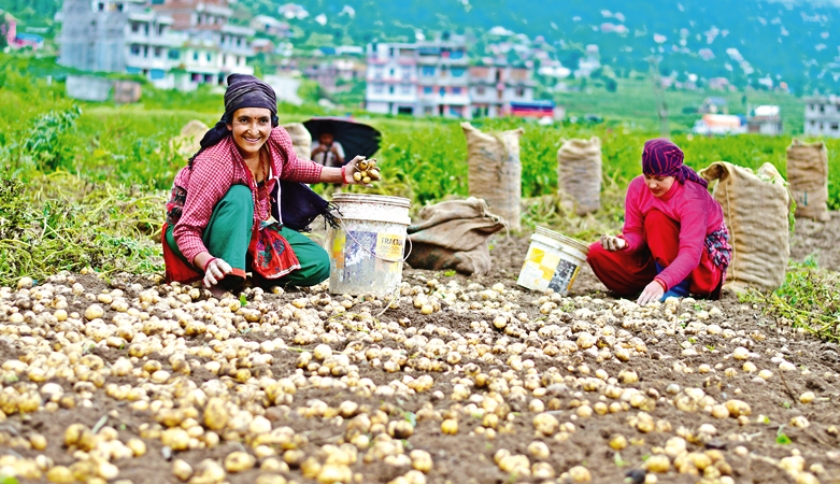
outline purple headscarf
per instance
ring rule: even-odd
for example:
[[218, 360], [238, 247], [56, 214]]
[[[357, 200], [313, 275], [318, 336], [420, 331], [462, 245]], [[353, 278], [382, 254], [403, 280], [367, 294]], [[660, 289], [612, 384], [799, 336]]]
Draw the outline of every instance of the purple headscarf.
[[224, 95], [225, 112], [215, 126], [205, 133], [200, 143], [200, 149], [189, 161], [190, 167], [197, 156], [206, 149], [217, 144], [223, 139], [230, 134], [226, 124], [231, 123], [234, 112], [239, 109], [255, 107], [268, 109], [271, 113], [271, 120], [273, 128], [278, 125], [276, 95], [272, 87], [255, 76], [240, 74], [232, 74], [227, 77], [228, 87]]
[[682, 185], [687, 180], [700, 184], [704, 187], [708, 187], [708, 182], [700, 177], [694, 170], [688, 167], [683, 164], [684, 154], [682, 150], [676, 145], [668, 140], [659, 138], [648, 140], [644, 145], [642, 160], [643, 174], [651, 176], [674, 176]]

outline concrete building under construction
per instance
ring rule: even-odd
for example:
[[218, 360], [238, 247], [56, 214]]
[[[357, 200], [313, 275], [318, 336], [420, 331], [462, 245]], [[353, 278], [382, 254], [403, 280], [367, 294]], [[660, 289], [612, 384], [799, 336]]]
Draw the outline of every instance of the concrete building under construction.
[[247, 65], [247, 58], [253, 55], [250, 40], [255, 30], [228, 24], [232, 13], [227, 0], [157, 0], [150, 8], [146, 0], [64, 0], [63, 8], [55, 19], [63, 25], [58, 40], [60, 47], [59, 64], [85, 71], [100, 72], [123, 72], [143, 75], [158, 87], [190, 90], [204, 83], [223, 85], [227, 76], [232, 73], [253, 73], [253, 68]]

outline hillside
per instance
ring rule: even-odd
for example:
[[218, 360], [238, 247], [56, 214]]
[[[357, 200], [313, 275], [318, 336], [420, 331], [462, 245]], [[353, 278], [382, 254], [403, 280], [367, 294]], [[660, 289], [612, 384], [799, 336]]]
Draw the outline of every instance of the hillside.
[[[289, 20], [304, 31], [303, 43], [317, 43], [326, 38], [338, 43], [366, 43], [373, 40], [414, 40], [418, 29], [427, 37], [446, 30], [473, 35], [475, 54], [483, 54], [488, 43], [502, 41], [531, 45], [541, 35], [553, 57], [574, 71], [588, 44], [599, 46], [601, 63], [612, 66], [619, 76], [628, 74], [631, 70], [648, 71], [648, 56], [655, 54], [661, 58], [660, 68], [664, 76], [675, 74], [677, 80], [689, 80], [692, 73], [702, 80], [721, 76], [737, 86], [776, 87], [783, 81], [798, 94], [819, 90], [836, 91], [840, 85], [840, 65], [837, 61], [837, 43], [831, 35], [837, 28], [838, 7], [828, 3], [709, 0], [701, 1], [640, 0], [630, 5], [620, 0], [549, 2], [513, 0], [440, 0], [433, 3], [421, 0], [298, 0], [310, 15]], [[277, 0], [259, 0], [244, 4], [261, 13], [278, 15], [277, 7], [286, 2]]]

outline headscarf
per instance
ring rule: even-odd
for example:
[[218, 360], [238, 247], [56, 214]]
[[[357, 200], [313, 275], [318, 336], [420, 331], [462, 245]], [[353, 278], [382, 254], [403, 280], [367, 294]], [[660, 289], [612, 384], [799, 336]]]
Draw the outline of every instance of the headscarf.
[[644, 145], [642, 160], [643, 174], [651, 176], [674, 176], [679, 183], [684, 184], [686, 180], [694, 182], [706, 187], [708, 186], [708, 182], [700, 177], [694, 170], [683, 164], [684, 154], [682, 150], [676, 145], [668, 140], [659, 138], [648, 140]]
[[254, 76], [242, 74], [232, 74], [227, 77], [228, 87], [224, 95], [225, 111], [219, 122], [205, 134], [200, 142], [201, 149], [189, 160], [191, 166], [196, 157], [204, 150], [217, 144], [230, 133], [227, 126], [231, 121], [236, 110], [244, 108], [267, 108], [272, 114], [272, 126], [278, 126], [276, 94], [271, 86]]

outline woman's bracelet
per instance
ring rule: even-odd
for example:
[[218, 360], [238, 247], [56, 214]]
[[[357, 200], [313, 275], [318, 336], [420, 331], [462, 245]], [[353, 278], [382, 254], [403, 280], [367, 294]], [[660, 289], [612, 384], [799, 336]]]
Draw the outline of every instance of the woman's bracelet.
[[341, 168], [341, 174], [342, 184], [344, 185], [348, 184], [346, 182], [345, 172], [346, 174], [346, 165], [343, 165]]
[[201, 270], [204, 272], [206, 272], [207, 268], [211, 262], [212, 262], [218, 258], [215, 257], [213, 257], [207, 261], [204, 265], [203, 269]]

